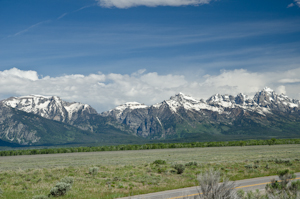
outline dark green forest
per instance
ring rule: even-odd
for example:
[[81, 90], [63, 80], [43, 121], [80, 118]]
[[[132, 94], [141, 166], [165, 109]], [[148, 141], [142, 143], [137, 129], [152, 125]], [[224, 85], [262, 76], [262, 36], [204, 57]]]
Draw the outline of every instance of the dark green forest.
[[266, 140], [252, 140], [230, 141], [225, 141], [203, 142], [198, 142], [176, 143], [157, 143], [147, 144], [121, 145], [101, 146], [79, 147], [50, 148], [32, 149], [20, 149], [12, 150], [0, 151], [0, 156], [12, 156], [25, 155], [48, 154], [66, 153], [85, 152], [109, 151], [139, 150], [163, 149], [176, 148], [185, 148], [208, 147], [220, 147], [235, 146], [239, 146], [243, 147], [243, 146], [266, 145], [271, 145], [294, 144], [300, 144], [300, 139], [277, 139], [274, 138]]

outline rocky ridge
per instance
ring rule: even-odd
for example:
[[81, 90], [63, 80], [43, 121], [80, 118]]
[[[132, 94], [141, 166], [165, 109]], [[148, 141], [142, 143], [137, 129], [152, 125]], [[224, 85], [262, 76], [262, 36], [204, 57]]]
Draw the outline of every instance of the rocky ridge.
[[102, 113], [103, 116], [112, 116], [119, 122], [127, 125], [139, 136], [156, 139], [165, 137], [176, 133], [176, 128], [174, 123], [185, 123], [192, 128], [196, 128], [197, 124], [212, 123], [222, 123], [228, 125], [232, 125], [234, 121], [243, 116], [252, 117], [252, 120], [262, 120], [270, 118], [272, 114], [279, 112], [286, 113], [295, 113], [299, 115], [299, 110], [300, 104], [299, 100], [290, 99], [285, 95], [276, 93], [271, 89], [267, 87], [261, 91], [257, 92], [253, 98], [251, 98], [241, 93], [236, 96], [228, 95], [223, 95], [217, 94], [212, 96], [206, 100], [198, 100], [190, 96], [180, 93], [174, 96], [169, 99], [157, 104], [149, 106], [137, 103], [127, 103], [109, 111]]
[[91, 115], [96, 114], [98, 112], [89, 105], [76, 102], [72, 102], [72, 103], [61, 100], [58, 96], [49, 96], [33, 95], [29, 95], [31, 96], [13, 97], [9, 98], [1, 101], [3, 104], [9, 107], [13, 108], [30, 113], [36, 114], [45, 118], [66, 123], [71, 124], [71, 125], [75, 124], [77, 119], [89, 119]]

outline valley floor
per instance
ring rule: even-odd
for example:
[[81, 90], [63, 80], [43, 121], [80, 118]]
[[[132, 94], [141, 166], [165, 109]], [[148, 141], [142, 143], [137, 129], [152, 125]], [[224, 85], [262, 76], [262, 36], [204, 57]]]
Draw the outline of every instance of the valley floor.
[[[140, 194], [186, 187], [197, 185], [196, 175], [212, 167], [219, 170], [231, 180], [235, 180], [272, 175], [276, 175], [278, 170], [287, 168], [296, 172], [300, 172], [300, 145], [294, 144], [291, 145], [255, 146], [232, 147], [191, 148], [187, 149], [171, 149], [128, 151], [96, 152], [40, 155], [20, 156], [12, 156], [0, 157], [0, 187], [3, 191], [3, 198], [31, 198], [36, 195], [47, 195], [52, 187], [63, 177], [68, 176], [74, 178], [74, 184], [72, 188], [63, 198], [114, 198], [124, 196]], [[174, 169], [174, 164], [181, 164], [185, 165], [190, 162], [196, 162], [197, 165], [193, 164], [187, 165], [183, 174], [177, 174]], [[89, 174], [89, 167], [98, 167], [100, 171], [95, 175]], [[157, 159], [165, 160], [167, 164], [152, 164]]]

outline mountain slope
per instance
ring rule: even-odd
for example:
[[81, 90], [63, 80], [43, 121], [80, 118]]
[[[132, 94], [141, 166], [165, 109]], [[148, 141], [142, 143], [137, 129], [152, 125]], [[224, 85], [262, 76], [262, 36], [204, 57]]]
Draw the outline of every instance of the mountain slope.
[[89, 119], [87, 120], [82, 119], [82, 124], [78, 117], [72, 121], [77, 121], [80, 126], [86, 125], [88, 120], [90, 126], [95, 131], [83, 130], [72, 125], [51, 119], [47, 119], [37, 114], [29, 113], [12, 108], [0, 102], [0, 142], [1, 146], [10, 146], [14, 147], [18, 146], [39, 145], [58, 145], [75, 144], [79, 145], [102, 144], [112, 144], [135, 143], [143, 143], [143, 140], [126, 132], [125, 129], [123, 131], [111, 125], [110, 126], [111, 118], [93, 114], [89, 115]]
[[56, 144], [79, 141], [75, 138], [80, 137], [80, 134], [84, 133], [79, 129], [62, 123], [51, 120], [46, 119], [37, 115], [32, 114], [21, 111], [16, 110], [6, 106], [0, 103], [0, 119], [1, 121], [0, 126], [1, 128], [0, 137], [2, 140], [22, 145], [45, 144], [50, 144], [48, 143]]

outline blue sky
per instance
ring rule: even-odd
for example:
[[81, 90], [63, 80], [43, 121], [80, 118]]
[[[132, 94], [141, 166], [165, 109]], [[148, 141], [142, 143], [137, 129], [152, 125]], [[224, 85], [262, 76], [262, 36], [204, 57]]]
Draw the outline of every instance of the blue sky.
[[300, 0], [294, 0], [247, 0], [96, 0], [26, 0], [0, 0], [0, 83], [7, 88], [0, 89], [1, 99], [11, 96], [34, 94], [51, 95], [58, 95], [67, 100], [89, 103], [101, 112], [126, 101], [137, 101], [148, 104], [157, 103], [180, 91], [198, 98], [206, 98], [217, 92], [235, 94], [242, 92], [251, 95], [266, 86], [300, 100], [300, 24]]

